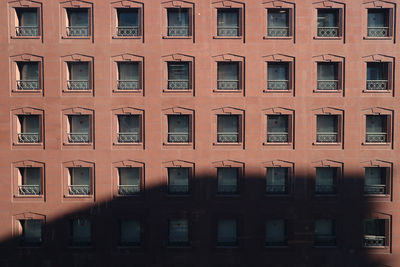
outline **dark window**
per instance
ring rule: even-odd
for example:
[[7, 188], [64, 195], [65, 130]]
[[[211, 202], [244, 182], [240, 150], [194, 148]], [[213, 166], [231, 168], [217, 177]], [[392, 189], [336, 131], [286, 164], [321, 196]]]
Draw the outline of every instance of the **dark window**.
[[338, 63], [326, 62], [318, 62], [317, 65], [317, 89], [320, 90], [338, 90], [339, 88], [338, 73], [338, 68], [339, 64]]
[[289, 90], [289, 63], [287, 62], [269, 62], [268, 65], [268, 76], [267, 89], [274, 90]]
[[68, 168], [69, 174], [69, 195], [90, 195], [91, 193], [91, 171], [89, 167], [70, 167], [72, 168]]
[[88, 115], [68, 115], [69, 131], [67, 134], [69, 143], [88, 143], [91, 141], [90, 134], [90, 116]]
[[118, 8], [117, 11], [118, 24], [117, 29], [117, 35], [120, 36], [139, 36], [140, 34], [139, 19], [139, 9], [137, 8]]
[[136, 167], [120, 167], [122, 168], [118, 168], [119, 181], [118, 182], [118, 194], [121, 195], [134, 195], [140, 193], [141, 189], [140, 183], [141, 169], [142, 168]]
[[169, 229], [168, 242], [170, 246], [188, 246], [189, 244], [188, 224], [188, 220], [169, 220]]
[[239, 116], [237, 115], [217, 115], [217, 142], [222, 143], [238, 143], [240, 138], [239, 133]]
[[217, 230], [217, 245], [220, 246], [236, 246], [238, 245], [237, 234], [237, 224], [236, 220], [220, 220], [218, 221]]
[[239, 169], [240, 168], [228, 167], [224, 167], [222, 168], [218, 168], [217, 171], [218, 188], [217, 189], [218, 194], [237, 194], [238, 192]]
[[70, 90], [88, 90], [90, 89], [89, 76], [89, 62], [67, 62], [68, 68], [68, 75], [69, 77], [67, 81], [67, 88]]
[[267, 115], [267, 142], [270, 143], [285, 143], [289, 142], [289, 116], [287, 115]]
[[16, 36], [37, 36], [39, 35], [38, 18], [38, 9], [36, 8], [16, 8], [16, 12], [18, 21], [17, 20], [18, 24], [16, 26]]
[[336, 115], [317, 115], [317, 142], [324, 143], [333, 143], [338, 142], [338, 116]]
[[67, 17], [68, 21], [67, 28], [67, 36], [89, 36], [89, 9], [85, 8], [67, 8]]
[[315, 228], [314, 245], [317, 246], [335, 246], [336, 244], [335, 223], [335, 221], [330, 219], [319, 219], [321, 220], [316, 220], [315, 224]]
[[381, 143], [388, 142], [388, 116], [386, 115], [367, 115], [366, 118], [366, 142], [369, 143]]
[[91, 244], [91, 222], [87, 219], [74, 219], [70, 221], [70, 245], [75, 246], [90, 246]]
[[282, 37], [289, 36], [290, 32], [289, 25], [289, 10], [287, 9], [268, 9], [268, 24], [267, 35], [271, 37]]
[[139, 62], [117, 62], [118, 68], [118, 89], [121, 90], [136, 90], [140, 89], [140, 74], [139, 70], [140, 64]]
[[389, 25], [389, 9], [368, 9], [368, 23], [367, 36], [370, 37], [386, 37], [390, 36]]
[[120, 222], [120, 245], [123, 246], [140, 246], [141, 240], [141, 229], [140, 222], [136, 220], [123, 220], [121, 221]]
[[230, 9], [224, 8], [222, 8], [217, 10], [217, 36], [240, 36], [239, 19], [239, 9], [234, 8]]
[[217, 75], [218, 82], [217, 89], [226, 90], [236, 90], [240, 89], [239, 86], [239, 62], [218, 62], [218, 66]]
[[18, 71], [17, 76], [17, 89], [20, 90], [35, 90], [40, 89], [39, 76], [39, 63], [37, 62], [17, 62]]
[[21, 143], [38, 143], [41, 141], [40, 124], [40, 116], [38, 115], [18, 115], [18, 123], [17, 127], [18, 131], [17, 133], [18, 137], [18, 142]]
[[140, 115], [118, 115], [118, 142], [123, 143], [139, 143], [140, 141]]
[[168, 142], [175, 143], [186, 143], [190, 142], [189, 135], [189, 115], [168, 115]]
[[317, 166], [316, 171], [315, 190], [316, 194], [336, 194], [337, 188], [336, 190], [338, 171], [339, 171], [337, 167], [318, 167]]
[[189, 9], [187, 8], [169, 8], [167, 9], [168, 29], [168, 36], [190, 36], [189, 21]]
[[389, 73], [389, 63], [385, 62], [368, 62], [367, 65], [367, 84], [366, 86], [367, 90], [388, 90], [389, 88], [388, 71]]
[[41, 168], [37, 167], [21, 167], [23, 168], [18, 168], [19, 174], [21, 176], [19, 181], [18, 184], [18, 191], [19, 195], [40, 195], [41, 193]]
[[189, 62], [169, 62], [167, 63], [168, 67], [168, 89], [177, 90], [186, 89], [190, 89], [189, 72]]
[[317, 36], [322, 37], [338, 37], [340, 32], [339, 25], [339, 10], [337, 9], [318, 9], [318, 17]]
[[387, 185], [388, 168], [382, 167], [366, 167], [365, 170], [365, 177], [364, 192], [365, 194], [378, 195], [382, 195], [387, 194], [388, 190]]
[[39, 246], [42, 242], [42, 220], [32, 219], [29, 219], [25, 220], [20, 220], [19, 222], [22, 229], [22, 234], [20, 240], [20, 244], [23, 246]]
[[266, 193], [269, 194], [286, 194], [287, 192], [288, 177], [289, 173], [289, 168], [287, 167], [268, 167], [267, 169], [266, 184]]
[[275, 219], [271, 220], [267, 220], [266, 225], [266, 236], [265, 245], [274, 247], [277, 246], [286, 246], [287, 244], [287, 232], [286, 221], [283, 219]]
[[171, 194], [188, 194], [189, 192], [189, 174], [190, 168], [184, 167], [170, 167], [172, 168], [168, 168], [168, 193]]
[[381, 247], [386, 245], [387, 241], [387, 239], [386, 235], [388, 234], [386, 229], [387, 229], [388, 220], [382, 219], [367, 219], [364, 223], [364, 246], [369, 247]]

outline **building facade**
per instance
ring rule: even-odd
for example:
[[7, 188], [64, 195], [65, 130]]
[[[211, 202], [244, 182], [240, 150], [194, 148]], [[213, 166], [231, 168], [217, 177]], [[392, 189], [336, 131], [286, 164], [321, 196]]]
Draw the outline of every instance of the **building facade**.
[[275, 0], [99, 1], [1, 0], [0, 4], [1, 20], [0, 33], [0, 115], [0, 168], [1, 172], [0, 219], [0, 266], [258, 266], [396, 266], [400, 264], [398, 179], [399, 153], [398, 133], [399, 89], [397, 63], [399, 58], [397, 1], [359, 0], [324, 1], [298, 0], [283, 1]]

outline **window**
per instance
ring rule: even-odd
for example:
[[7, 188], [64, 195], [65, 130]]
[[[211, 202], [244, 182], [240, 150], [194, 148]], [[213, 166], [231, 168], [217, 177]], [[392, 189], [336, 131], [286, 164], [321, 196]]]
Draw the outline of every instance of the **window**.
[[224, 90], [238, 90], [240, 89], [239, 84], [239, 62], [218, 62], [217, 69], [217, 89]]
[[170, 246], [188, 246], [189, 244], [188, 225], [188, 221], [183, 219], [184, 220], [169, 220], [168, 244]]
[[118, 84], [117, 89], [120, 90], [136, 90], [140, 89], [140, 79], [139, 66], [139, 62], [117, 62], [118, 68]]
[[339, 171], [337, 167], [317, 167], [316, 170], [315, 192], [317, 194], [336, 194], [336, 189], [337, 179], [338, 173]]
[[129, 37], [132, 36], [140, 36], [139, 17], [139, 9], [137, 8], [117, 8], [117, 36]]
[[188, 62], [167, 62], [168, 72], [168, 89], [171, 90], [188, 90], [192, 87], [190, 85], [189, 72], [189, 67], [190, 63]]
[[390, 36], [389, 19], [389, 15], [390, 9], [383, 8], [385, 9], [368, 9], [368, 21], [367, 36], [370, 37], [388, 37]]
[[267, 115], [267, 143], [288, 143], [289, 141], [289, 115]]
[[41, 141], [41, 134], [40, 119], [41, 121], [40, 115], [18, 115], [18, 120], [17, 127], [18, 143], [40, 143]]
[[67, 25], [66, 30], [67, 36], [74, 37], [83, 37], [88, 36], [90, 35], [89, 28], [89, 9], [87, 8], [68, 8], [66, 9], [67, 15]]
[[39, 36], [39, 28], [38, 9], [36, 8], [17, 8], [15, 9], [17, 16], [17, 24], [15, 29], [16, 33], [16, 36]]
[[39, 62], [17, 62], [17, 90], [39, 90], [40, 88], [39, 73]]
[[75, 246], [90, 246], [91, 244], [91, 223], [88, 219], [84, 219], [80, 218], [78, 219], [74, 219], [70, 221], [70, 245]]
[[339, 68], [339, 64], [335, 62], [318, 62], [317, 65], [317, 90], [338, 90], [340, 89], [339, 84], [338, 74]]
[[290, 89], [289, 84], [289, 62], [268, 62], [268, 70], [267, 77], [268, 75], [267, 88], [269, 90], [288, 90]]
[[266, 180], [266, 193], [269, 194], [286, 194], [288, 190], [287, 186], [288, 184], [289, 168], [287, 167], [267, 167]]
[[69, 177], [69, 195], [76, 196], [80, 196], [90, 195], [91, 193], [91, 169], [88, 167], [70, 167], [69, 169], [68, 167]]
[[224, 219], [226, 220], [219, 220], [217, 226], [217, 245], [220, 246], [236, 246], [238, 245], [237, 234], [237, 224], [236, 220], [228, 220]]
[[389, 220], [383, 219], [368, 219], [364, 221], [364, 246], [367, 247], [382, 247], [386, 245], [387, 243], [388, 228]]
[[335, 246], [336, 244], [335, 223], [335, 221], [330, 219], [321, 219], [315, 221], [315, 226], [314, 245], [317, 246]]
[[318, 9], [317, 13], [318, 13], [317, 37], [337, 37], [340, 35], [339, 20], [339, 9]]
[[140, 115], [117, 115], [118, 119], [118, 142], [121, 143], [139, 143], [140, 141]]
[[389, 172], [389, 168], [385, 167], [366, 167], [365, 170], [365, 174], [364, 193], [370, 195], [384, 195], [388, 194], [388, 188], [387, 188]]
[[319, 143], [336, 143], [339, 141], [338, 126], [338, 119], [339, 121], [338, 115], [317, 115], [317, 134], [316, 141]]
[[22, 246], [39, 246], [42, 242], [42, 220], [34, 219], [26, 219], [22, 220], [19, 220], [19, 225], [21, 229], [20, 244]]
[[367, 80], [366, 89], [369, 90], [389, 90], [389, 63], [387, 62], [367, 62]]
[[67, 84], [68, 90], [88, 90], [90, 89], [89, 78], [89, 62], [69, 62], [67, 63], [68, 67], [68, 79]]
[[120, 237], [119, 244], [122, 246], [140, 246], [141, 240], [141, 226], [139, 221], [135, 220], [121, 220], [120, 223]]
[[239, 9], [235, 8], [219, 8], [217, 11], [217, 36], [241, 36], [239, 24]]
[[366, 118], [366, 142], [369, 143], [385, 143], [389, 141], [388, 138], [388, 124], [389, 116], [387, 115], [367, 115]]
[[118, 169], [118, 179], [119, 177], [118, 186], [118, 194], [126, 196], [130, 195], [134, 195], [140, 193], [141, 189], [141, 168], [139, 167], [121, 167], [119, 168]]
[[240, 141], [239, 138], [239, 115], [217, 115], [217, 142], [220, 143], [237, 143]]
[[18, 194], [22, 196], [30, 196], [41, 195], [41, 179], [41, 172], [42, 172], [40, 167], [19, 167], [18, 170]]
[[69, 130], [68, 135], [68, 142], [71, 143], [87, 143], [91, 142], [90, 137], [90, 116], [88, 115], [68, 115]]
[[268, 19], [267, 20], [267, 36], [270, 37], [283, 37], [290, 36], [289, 19], [290, 15], [289, 14], [289, 9], [268, 9], [267, 14]]
[[239, 173], [240, 172], [239, 168], [233, 167], [220, 167], [222, 168], [217, 168], [217, 184], [218, 182], [217, 193], [220, 194], [236, 194], [238, 193], [238, 189]]
[[266, 224], [266, 228], [265, 245], [268, 246], [274, 247], [279, 246], [287, 246], [287, 232], [286, 221], [283, 219], [275, 219], [271, 220], [267, 220]]
[[167, 14], [168, 28], [167, 35], [170, 36], [190, 36], [189, 17], [189, 8], [167, 8]]
[[169, 167], [168, 170], [168, 194], [175, 195], [184, 194], [188, 194], [189, 192], [189, 178], [190, 168], [184, 167]]
[[190, 142], [189, 137], [189, 115], [168, 115], [168, 142], [173, 143], [186, 143]]

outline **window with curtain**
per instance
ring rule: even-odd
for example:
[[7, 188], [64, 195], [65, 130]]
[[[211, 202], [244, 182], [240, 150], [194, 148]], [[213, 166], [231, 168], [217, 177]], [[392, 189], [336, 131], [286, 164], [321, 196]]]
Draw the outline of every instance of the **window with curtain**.
[[217, 67], [217, 71], [218, 89], [239, 89], [239, 62], [218, 62]]
[[335, 245], [335, 236], [334, 221], [330, 219], [321, 219], [315, 221], [315, 239], [314, 241], [315, 245], [320, 246], [330, 246]]
[[135, 246], [140, 245], [141, 239], [141, 229], [140, 222], [136, 220], [124, 220], [120, 221], [120, 245], [127, 246]]
[[367, 65], [367, 81], [380, 80], [388, 80], [388, 63], [386, 62], [368, 62]]
[[338, 63], [326, 62], [318, 62], [317, 65], [317, 89], [320, 90], [337, 90], [338, 88]]
[[388, 170], [384, 167], [366, 167], [365, 170], [365, 179], [364, 192], [368, 194], [386, 194], [387, 191], [386, 186], [386, 178]]
[[67, 8], [67, 35], [70, 36], [88, 36], [89, 34], [89, 9], [85, 8]]
[[318, 28], [323, 28], [328, 27], [326, 28], [334, 27], [338, 27], [338, 16], [339, 10], [337, 9], [318, 9], [318, 20], [317, 24]]
[[119, 180], [119, 194], [126, 195], [134, 194], [140, 192], [140, 177], [141, 169], [138, 167], [121, 167], [123, 168], [118, 168]]
[[273, 220], [267, 220], [266, 225], [266, 236], [265, 238], [266, 246], [285, 246], [287, 241], [286, 238], [286, 224], [284, 219], [275, 219]]
[[117, 10], [118, 24], [119, 27], [138, 27], [139, 25], [139, 9], [137, 8], [118, 8]]
[[118, 142], [125, 143], [135, 143], [140, 142], [140, 115], [117, 115], [118, 121]]
[[189, 142], [189, 115], [168, 115], [168, 142], [176, 143], [185, 142]]
[[367, 36], [372, 37], [385, 37], [389, 36], [389, 9], [368, 9], [368, 27]]
[[383, 219], [367, 219], [369, 220], [365, 220], [364, 227], [365, 235], [376, 236], [385, 236], [385, 220]]
[[315, 183], [316, 187], [315, 189], [317, 194], [332, 194], [336, 192], [336, 183], [338, 168], [334, 167], [317, 167], [316, 170], [316, 178]]
[[21, 241], [22, 245], [39, 245], [42, 241], [42, 220], [32, 219], [28, 219], [26, 220], [20, 220], [20, 223], [22, 227], [22, 234]]
[[289, 131], [288, 133], [289, 125], [289, 116], [287, 115], [267, 115], [267, 142], [276, 143], [274, 142], [281, 143], [287, 143], [289, 140]]
[[233, 167], [224, 167], [222, 168], [217, 168], [217, 176], [218, 188], [217, 192], [220, 194], [234, 194], [238, 192], [238, 184], [239, 168]]
[[91, 244], [91, 222], [87, 219], [73, 219], [71, 222], [71, 245], [76, 246], [87, 246]]
[[237, 224], [236, 220], [220, 220], [218, 221], [217, 230], [217, 244], [220, 246], [233, 246], [237, 245]]
[[268, 194], [279, 193], [286, 193], [287, 189], [286, 187], [288, 178], [289, 168], [287, 167], [269, 167], [267, 168], [266, 187], [266, 191]]
[[69, 142], [74, 143], [86, 143], [90, 141], [90, 116], [88, 115], [68, 115], [69, 129], [68, 137]]
[[168, 8], [167, 11], [168, 32], [168, 36], [189, 36], [189, 9], [187, 8]]
[[16, 12], [18, 23], [16, 26], [16, 35], [19, 36], [37, 36], [39, 35], [38, 18], [38, 9], [36, 8], [16, 8]]
[[36, 143], [40, 142], [40, 119], [39, 115], [18, 115], [18, 121], [19, 125], [17, 126], [18, 130], [18, 141], [21, 143]]
[[283, 62], [269, 62], [268, 65], [268, 81], [287, 81], [288, 79], [288, 69], [289, 63]]
[[317, 142], [337, 142], [338, 140], [338, 116], [336, 115], [317, 115]]
[[168, 89], [190, 89], [189, 78], [189, 62], [167, 62], [168, 72]]
[[237, 115], [217, 115], [217, 133], [218, 139], [217, 137], [218, 142], [239, 142], [239, 116]]
[[220, 36], [238, 36], [240, 35], [239, 28], [239, 9], [233, 8], [221, 8], [217, 10], [217, 35]]
[[383, 115], [367, 115], [366, 118], [366, 129], [367, 135], [376, 133], [379, 134], [386, 134], [387, 132], [387, 116]]
[[89, 195], [91, 191], [90, 186], [91, 188], [91, 179], [90, 174], [91, 172], [89, 167], [71, 167], [73, 168], [68, 168], [70, 177], [69, 184], [69, 194], [72, 195]]
[[186, 220], [169, 220], [169, 235], [168, 239], [169, 245], [188, 245], [189, 240], [188, 231], [188, 221]]
[[89, 79], [89, 63], [87, 62], [68, 62], [69, 80], [74, 81], [88, 81]]
[[137, 62], [118, 62], [118, 80], [121, 81], [139, 81], [139, 63]]
[[41, 168], [37, 167], [27, 167], [25, 168], [20, 168], [20, 172], [22, 177], [22, 185], [35, 185], [39, 186], [40, 185], [41, 173]]
[[268, 9], [268, 19], [267, 17], [268, 28], [267, 35], [269, 36], [276, 37], [289, 36], [289, 10], [287, 9]]
[[185, 167], [170, 167], [172, 168], [168, 168], [168, 193], [171, 194], [185, 194], [189, 193], [189, 173], [190, 169]]
[[37, 62], [17, 62], [19, 74], [19, 80], [24, 81], [38, 81], [39, 79], [39, 63]]

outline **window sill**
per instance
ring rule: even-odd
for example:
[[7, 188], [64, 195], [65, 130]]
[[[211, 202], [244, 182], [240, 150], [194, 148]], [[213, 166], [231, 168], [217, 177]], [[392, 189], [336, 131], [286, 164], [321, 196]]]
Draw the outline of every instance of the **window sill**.
[[276, 142], [263, 142], [262, 145], [265, 146], [288, 146], [288, 147], [293, 145], [292, 143], [288, 143], [284, 142], [286, 143]]
[[163, 93], [170, 94], [175, 94], [179, 93], [186, 94], [190, 94], [192, 93], [192, 89], [179, 89], [181, 90], [174, 89], [176, 90], [172, 89], [165, 89], [164, 88]]
[[142, 36], [120, 36], [114, 35], [113, 34], [112, 39], [142, 39]]
[[63, 146], [69, 146], [73, 147], [76, 146], [89, 147], [93, 146], [93, 143], [67, 143], [63, 142]]
[[217, 192], [216, 194], [216, 198], [238, 198], [240, 197], [240, 193], [229, 193], [223, 194], [225, 193], [219, 193]]
[[93, 197], [92, 193], [91, 195], [74, 195], [64, 194], [64, 198], [73, 199], [92, 199]]
[[63, 36], [60, 38], [65, 39], [75, 39], [88, 40], [92, 38], [91, 36]]
[[13, 141], [13, 146], [20, 147], [43, 147], [43, 143], [14, 143]]
[[134, 142], [130, 143], [125, 143], [113, 142], [113, 145], [116, 146], [122, 146], [120, 147], [129, 146], [134, 146], [139, 147], [143, 146], [143, 143], [132, 143]]
[[218, 245], [217, 244], [216, 249], [238, 249], [241, 248], [237, 245], [228, 246], [226, 245]]
[[368, 249], [389, 249], [389, 247], [387, 246], [363, 246], [363, 248]]
[[320, 249], [335, 249], [338, 247], [335, 245], [327, 246], [323, 246], [313, 245], [313, 248]]
[[338, 194], [336, 193], [328, 193], [326, 194], [318, 193], [316, 191], [315, 196], [315, 197], [319, 198], [323, 197], [322, 198], [326, 197], [333, 198], [337, 198], [338, 196]]
[[314, 88], [313, 93], [325, 93], [338, 94], [342, 92], [341, 90], [325, 90], [315, 89]]
[[382, 198], [387, 198], [391, 196], [387, 194], [368, 194], [364, 193], [364, 196], [369, 198], [373, 197]]
[[11, 36], [11, 39], [41, 39], [41, 38], [40, 34], [39, 36]]
[[263, 39], [266, 40], [292, 40], [293, 38], [293, 36], [279, 36], [275, 37], [271, 36], [263, 36]]
[[190, 142], [191, 143], [177, 143], [163, 142], [163, 146], [172, 147], [176, 146], [177, 147], [189, 147], [194, 145]]
[[364, 36], [363, 39], [366, 40], [392, 40], [393, 38], [389, 36], [390, 37], [372, 37]]
[[288, 245], [276, 246], [271, 246], [265, 245], [265, 248], [270, 249], [287, 249], [290, 247]]
[[336, 142], [313, 142], [312, 145], [317, 146], [340, 146], [343, 144], [339, 142], [340, 143]]
[[192, 36], [165, 36], [165, 35], [161, 38], [166, 39], [192, 39]]
[[361, 145], [366, 146], [373, 146], [371, 147], [375, 146], [380, 147], [391, 146], [391, 143], [385, 142], [380, 143], [376, 142], [378, 143], [362, 142]]
[[123, 90], [113, 89], [113, 91], [111, 92], [118, 94], [130, 93], [134, 93], [137, 94], [142, 93], [142, 89], [128, 90]]
[[239, 40], [243, 38], [242, 36], [213, 36], [213, 39], [235, 39]]
[[92, 89], [80, 90], [75, 90], [63, 89], [63, 93], [70, 94], [76, 93], [79, 94], [90, 94], [92, 93]]
[[375, 93], [382, 94], [390, 94], [393, 92], [389, 89], [390, 90], [369, 90], [363, 89], [362, 92], [365, 93], [370, 93], [377, 94]]
[[168, 244], [167, 247], [167, 249], [191, 249], [193, 248], [189, 245], [191, 244], [184, 245], [180, 245]]
[[138, 193], [130, 195], [126, 195], [114, 194], [114, 198], [119, 199], [129, 199], [138, 198], [142, 198], [144, 194], [143, 195], [144, 190], [142, 188], [141, 191]]
[[213, 92], [216, 93], [234, 93], [238, 94], [243, 93], [243, 90], [241, 89], [226, 90], [224, 89], [214, 89]]
[[71, 249], [92, 249], [93, 247], [89, 245], [84, 245], [86, 246], [82, 245], [83, 246], [77, 245], [68, 245], [68, 247], [66, 248]]
[[292, 93], [292, 90], [291, 89], [285, 90], [277, 90], [269, 89], [265, 89], [264, 88], [263, 93], [283, 93], [285, 94]]
[[288, 193], [279, 193], [271, 194], [265, 193], [264, 196], [267, 197], [277, 198], [280, 197], [288, 197], [291, 195]]
[[44, 195], [43, 194], [41, 195], [20, 195], [16, 194], [15, 196], [14, 194], [14, 198], [21, 199], [44, 199]]
[[213, 145], [216, 146], [243, 146], [243, 143], [222, 143], [214, 142]]
[[191, 194], [190, 193], [186, 193], [178, 194], [167, 193], [166, 196], [166, 197], [171, 198], [184, 198], [191, 197]]
[[336, 37], [326, 37], [314, 36], [313, 39], [316, 40], [341, 40], [344, 39], [340, 36]]
[[18, 90], [14, 89], [13, 88], [12, 93], [17, 94], [22, 94], [26, 93], [35, 94], [40, 94], [42, 93], [42, 89], [28, 90]]
[[139, 244], [135, 245], [117, 245], [117, 249], [122, 249], [120, 250], [125, 249], [140, 249], [143, 247]]

